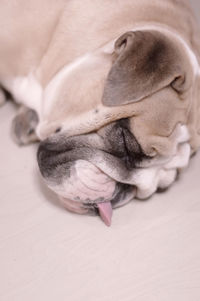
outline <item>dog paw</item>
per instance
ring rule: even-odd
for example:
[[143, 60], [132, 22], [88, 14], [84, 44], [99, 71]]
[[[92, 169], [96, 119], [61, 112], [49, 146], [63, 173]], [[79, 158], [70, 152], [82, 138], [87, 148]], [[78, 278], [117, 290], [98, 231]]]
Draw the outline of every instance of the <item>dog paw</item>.
[[38, 123], [38, 118], [37, 113], [33, 110], [26, 107], [21, 107], [18, 114], [15, 117], [12, 122], [12, 135], [15, 142], [19, 145], [25, 145], [38, 141], [38, 138], [35, 132], [36, 127]]

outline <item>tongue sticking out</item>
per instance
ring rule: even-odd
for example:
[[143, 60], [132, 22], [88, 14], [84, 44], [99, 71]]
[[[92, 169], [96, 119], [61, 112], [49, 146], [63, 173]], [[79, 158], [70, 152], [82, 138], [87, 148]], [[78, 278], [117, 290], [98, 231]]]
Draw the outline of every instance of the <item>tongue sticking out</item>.
[[111, 202], [105, 202], [97, 204], [98, 206], [100, 216], [106, 225], [109, 226], [111, 225], [112, 211], [112, 207]]

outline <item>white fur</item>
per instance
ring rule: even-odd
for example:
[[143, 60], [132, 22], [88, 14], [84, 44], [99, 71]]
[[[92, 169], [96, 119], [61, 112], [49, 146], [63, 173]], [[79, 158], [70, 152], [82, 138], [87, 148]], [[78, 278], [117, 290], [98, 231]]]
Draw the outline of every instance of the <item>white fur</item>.
[[174, 142], [175, 153], [168, 158], [168, 162], [164, 162], [159, 165], [152, 166], [148, 168], [141, 168], [133, 171], [131, 182], [137, 187], [137, 197], [143, 199], [148, 197], [152, 194], [159, 188], [166, 188], [172, 184], [176, 178], [177, 170], [183, 168], [187, 167], [189, 162], [191, 152], [191, 148], [188, 141], [189, 139], [189, 133], [187, 128], [184, 124], [181, 127], [182, 130], [179, 135]]
[[142, 168], [149, 168], [154, 167], [166, 166], [171, 162], [172, 158], [176, 157], [176, 156], [178, 153], [178, 148], [183, 145], [188, 144], [188, 142], [190, 138], [189, 132], [186, 126], [179, 123], [171, 134], [170, 139], [173, 143], [172, 147], [168, 156], [160, 157], [155, 157], [154, 159], [146, 160], [143, 162], [141, 162], [139, 167]]
[[41, 86], [37, 80], [36, 79], [32, 72], [27, 76], [21, 77], [17, 77], [13, 79], [9, 80], [6, 80], [2, 82], [3, 86], [5, 86], [12, 94], [16, 102], [17, 102], [35, 110], [38, 114], [39, 118], [40, 117], [42, 109], [43, 94], [43, 90]]
[[67, 81], [67, 77], [70, 77], [71, 73], [75, 70], [80, 68], [81, 65], [85, 64], [89, 64], [93, 63], [96, 59], [95, 55], [94, 55], [90, 53], [83, 54], [85, 55], [79, 57], [73, 61], [71, 62], [73, 63], [68, 64], [59, 71], [50, 82], [44, 91], [44, 100], [43, 98], [44, 104], [44, 108], [45, 114], [49, 112], [50, 110], [54, 100], [56, 99], [55, 96], [56, 92], [58, 91], [60, 86], [62, 85], [64, 80]]

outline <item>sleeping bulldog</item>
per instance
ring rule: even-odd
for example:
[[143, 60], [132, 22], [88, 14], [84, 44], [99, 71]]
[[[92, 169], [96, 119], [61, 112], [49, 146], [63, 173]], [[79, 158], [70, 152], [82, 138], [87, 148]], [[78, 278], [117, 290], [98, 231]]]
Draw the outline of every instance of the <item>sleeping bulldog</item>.
[[[112, 209], [124, 205], [135, 198], [146, 199], [159, 189], [164, 190], [174, 182], [178, 172], [187, 166], [191, 156], [200, 146], [200, 33], [187, 0], [100, 0], [59, 0], [55, 1], [45, 0], [25, 0], [17, 1], [12, 0], [1, 2], [0, 7], [0, 79], [1, 87], [11, 93], [13, 97], [21, 106], [12, 124], [14, 139], [20, 144], [26, 144], [40, 139], [37, 157], [40, 171], [46, 183], [58, 196], [62, 203], [68, 210], [82, 214], [99, 214], [107, 225], [111, 224]], [[5, 98], [2, 90], [0, 94], [1, 103]]]

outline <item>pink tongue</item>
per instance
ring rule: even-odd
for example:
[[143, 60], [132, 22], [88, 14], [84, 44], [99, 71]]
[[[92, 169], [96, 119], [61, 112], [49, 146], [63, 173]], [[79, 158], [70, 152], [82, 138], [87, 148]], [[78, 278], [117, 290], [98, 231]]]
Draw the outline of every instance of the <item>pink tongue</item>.
[[97, 204], [98, 205], [99, 213], [102, 219], [107, 226], [110, 226], [111, 225], [112, 211], [112, 207], [111, 202], [105, 202]]

